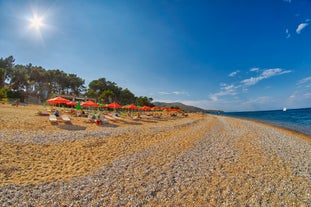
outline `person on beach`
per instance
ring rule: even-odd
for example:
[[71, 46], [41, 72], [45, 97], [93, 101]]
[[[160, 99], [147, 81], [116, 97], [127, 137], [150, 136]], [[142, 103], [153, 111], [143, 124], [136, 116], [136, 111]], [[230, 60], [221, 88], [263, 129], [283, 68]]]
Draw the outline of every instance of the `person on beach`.
[[60, 116], [58, 115], [60, 115], [58, 110], [57, 109], [54, 113], [55, 116], [58, 117]]
[[15, 105], [16, 103], [16, 107], [18, 107], [19, 103], [19, 101], [17, 99]]

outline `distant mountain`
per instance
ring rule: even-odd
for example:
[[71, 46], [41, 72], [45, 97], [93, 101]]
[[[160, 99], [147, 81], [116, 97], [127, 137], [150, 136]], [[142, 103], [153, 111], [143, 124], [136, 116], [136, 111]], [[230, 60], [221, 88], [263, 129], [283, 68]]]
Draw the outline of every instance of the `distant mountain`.
[[187, 105], [177, 102], [172, 103], [158, 102], [153, 102], [154, 105], [161, 107], [177, 107], [184, 111], [189, 112], [194, 112], [211, 113], [220, 113], [218, 112], [222, 113], [224, 111], [216, 110], [210, 110], [200, 109], [202, 108]]

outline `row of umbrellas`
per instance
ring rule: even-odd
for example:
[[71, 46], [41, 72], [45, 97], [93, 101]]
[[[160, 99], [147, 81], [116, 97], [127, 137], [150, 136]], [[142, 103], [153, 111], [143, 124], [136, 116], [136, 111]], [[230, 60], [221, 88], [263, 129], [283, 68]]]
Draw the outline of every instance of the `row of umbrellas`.
[[46, 101], [50, 104], [56, 105], [59, 104], [65, 104], [68, 106], [76, 106], [81, 108], [82, 107], [100, 107], [113, 109], [117, 109], [121, 108], [135, 110], [142, 110], [146, 111], [153, 110], [165, 110], [170, 111], [174, 110], [177, 111], [179, 110], [168, 108], [161, 108], [156, 106], [154, 107], [145, 106], [139, 107], [133, 104], [122, 106], [115, 102], [109, 104], [101, 105], [92, 101], [90, 101], [82, 102], [80, 105], [80, 102], [73, 102], [61, 97], [57, 97], [48, 100]]

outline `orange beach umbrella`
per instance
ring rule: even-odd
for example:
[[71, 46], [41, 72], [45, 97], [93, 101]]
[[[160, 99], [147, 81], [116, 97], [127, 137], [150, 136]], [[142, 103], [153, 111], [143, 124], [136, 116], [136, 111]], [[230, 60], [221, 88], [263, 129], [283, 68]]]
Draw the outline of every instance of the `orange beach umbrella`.
[[148, 106], [144, 106], [140, 108], [140, 110], [149, 111], [152, 109]]
[[55, 97], [57, 98], [53, 98], [46, 101], [50, 104], [65, 104], [70, 101], [66, 99], [61, 97]]
[[150, 109], [156, 111], [161, 109], [159, 108], [161, 107], [156, 106], [155, 106]]
[[99, 104], [96, 103], [92, 101], [88, 101], [81, 103], [81, 106], [84, 107], [99, 107]]
[[78, 104], [75, 102], [70, 101], [65, 104], [68, 106], [76, 106]]
[[122, 108], [122, 106], [115, 102], [114, 102], [110, 104], [108, 104], [108, 108], [113, 108], [114, 109], [118, 108]]
[[139, 108], [135, 105], [133, 104], [132, 104], [127, 106], [124, 108], [129, 109], [134, 109], [132, 110], [137, 109]]

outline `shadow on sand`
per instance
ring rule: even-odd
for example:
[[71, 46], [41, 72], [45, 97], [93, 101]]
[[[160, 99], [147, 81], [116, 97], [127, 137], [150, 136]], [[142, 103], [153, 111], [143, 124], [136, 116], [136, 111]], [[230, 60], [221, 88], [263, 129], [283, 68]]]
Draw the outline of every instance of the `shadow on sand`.
[[75, 125], [73, 125], [69, 123], [62, 125], [58, 125], [58, 128], [66, 130], [74, 131], [75, 130], [86, 130], [87, 127], [83, 126]]

